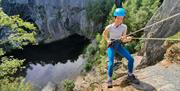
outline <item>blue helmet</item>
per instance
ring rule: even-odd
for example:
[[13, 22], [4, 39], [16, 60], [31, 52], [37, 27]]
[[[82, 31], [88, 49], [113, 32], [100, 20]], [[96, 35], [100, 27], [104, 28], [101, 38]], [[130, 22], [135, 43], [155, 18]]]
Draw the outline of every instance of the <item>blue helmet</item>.
[[125, 14], [125, 9], [121, 8], [117, 8], [114, 12], [114, 14], [112, 15], [117, 16], [123, 16], [124, 18]]

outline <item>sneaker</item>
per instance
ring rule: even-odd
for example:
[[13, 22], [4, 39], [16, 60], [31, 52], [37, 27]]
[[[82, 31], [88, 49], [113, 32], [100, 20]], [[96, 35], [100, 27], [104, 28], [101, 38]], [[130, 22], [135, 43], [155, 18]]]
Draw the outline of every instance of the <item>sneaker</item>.
[[130, 77], [128, 74], [127, 80], [128, 82], [136, 84], [139, 84], [141, 82], [132, 74]]
[[108, 88], [112, 88], [112, 80], [108, 80], [107, 83]]

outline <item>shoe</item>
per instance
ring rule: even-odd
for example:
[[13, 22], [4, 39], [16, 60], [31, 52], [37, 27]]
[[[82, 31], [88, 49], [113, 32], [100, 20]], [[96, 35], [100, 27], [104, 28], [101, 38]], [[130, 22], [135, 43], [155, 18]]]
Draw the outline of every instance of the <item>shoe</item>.
[[112, 80], [108, 80], [107, 83], [108, 88], [112, 88]]
[[140, 84], [140, 82], [132, 73], [131, 77], [130, 75], [128, 75], [127, 80], [128, 82], [136, 84]]

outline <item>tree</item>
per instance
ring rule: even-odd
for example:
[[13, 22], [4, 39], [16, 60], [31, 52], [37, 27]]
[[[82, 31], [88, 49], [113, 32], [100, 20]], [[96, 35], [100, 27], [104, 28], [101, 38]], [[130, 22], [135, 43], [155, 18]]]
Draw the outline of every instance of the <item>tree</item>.
[[22, 68], [22, 65], [25, 60], [20, 60], [12, 57], [8, 57], [2, 56], [7, 53], [6, 52], [11, 50], [12, 49], [23, 49], [23, 46], [30, 44], [36, 44], [36, 37], [35, 39], [36, 34], [35, 29], [36, 31], [36, 27], [32, 24], [28, 22], [23, 21], [18, 15], [16, 16], [9, 16], [2, 11], [2, 9], [0, 9], [0, 48], [0, 58], [1, 56], [0, 63], [0, 90], [3, 91], [30, 91], [32, 90], [31, 86], [27, 83], [24, 83], [23, 78], [19, 77], [16, 78], [12, 76], [16, 73], [17, 70]]

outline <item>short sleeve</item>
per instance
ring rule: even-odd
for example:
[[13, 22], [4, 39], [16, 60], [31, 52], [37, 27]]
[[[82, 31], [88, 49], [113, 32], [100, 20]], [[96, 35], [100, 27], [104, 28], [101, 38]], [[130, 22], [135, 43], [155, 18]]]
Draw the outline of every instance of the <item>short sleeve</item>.
[[124, 24], [125, 30], [126, 32], [127, 28], [127, 25]]
[[109, 26], [106, 26], [105, 30], [111, 31], [110, 30], [110, 26], [112, 25], [107, 25]]
[[127, 30], [127, 25], [123, 24], [124, 29], [123, 32]]

